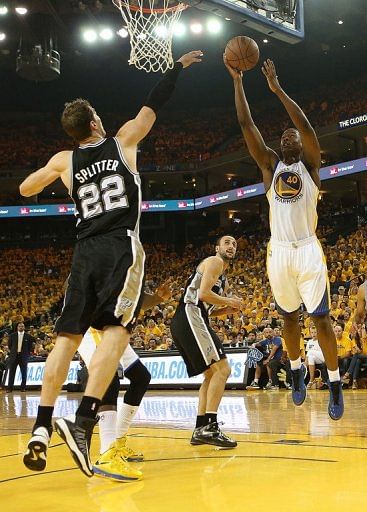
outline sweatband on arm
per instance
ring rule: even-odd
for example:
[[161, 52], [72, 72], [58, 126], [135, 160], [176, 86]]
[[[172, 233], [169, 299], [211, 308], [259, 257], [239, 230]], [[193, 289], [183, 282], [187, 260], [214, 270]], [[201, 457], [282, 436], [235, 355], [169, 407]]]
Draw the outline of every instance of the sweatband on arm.
[[175, 88], [175, 86], [178, 76], [183, 68], [182, 62], [176, 62], [172, 69], [165, 73], [164, 77], [158, 82], [151, 91], [144, 105], [149, 107], [156, 113], [161, 109], [170, 98]]

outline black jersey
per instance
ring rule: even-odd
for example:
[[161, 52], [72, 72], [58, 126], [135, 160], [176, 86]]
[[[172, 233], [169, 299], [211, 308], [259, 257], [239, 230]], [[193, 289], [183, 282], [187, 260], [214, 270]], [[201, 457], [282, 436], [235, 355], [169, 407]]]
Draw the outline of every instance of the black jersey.
[[[199, 306], [206, 314], [208, 317], [215, 306], [199, 300], [199, 291], [202, 278], [203, 274], [196, 269], [191, 275], [188, 280], [186, 284], [184, 292], [181, 298], [180, 302], [184, 304], [193, 304]], [[227, 280], [225, 274], [221, 274], [218, 279], [214, 286], [212, 287], [212, 291], [218, 295], [223, 295], [226, 285]]]
[[141, 204], [141, 195], [140, 178], [138, 174], [129, 169], [118, 140], [114, 138], [105, 138], [94, 144], [83, 145], [74, 150], [72, 156], [72, 177], [70, 194], [75, 204], [75, 214], [77, 218], [77, 235], [78, 239], [111, 232], [130, 230], [139, 233], [139, 227]]

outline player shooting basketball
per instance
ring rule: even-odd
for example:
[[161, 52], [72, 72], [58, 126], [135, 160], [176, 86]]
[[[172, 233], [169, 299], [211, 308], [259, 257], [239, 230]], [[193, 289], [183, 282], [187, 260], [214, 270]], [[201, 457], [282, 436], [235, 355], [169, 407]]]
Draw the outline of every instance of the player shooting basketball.
[[242, 73], [230, 67], [224, 55], [224, 62], [234, 82], [236, 107], [238, 120], [249, 151], [261, 170], [270, 210], [271, 239], [268, 246], [267, 266], [269, 279], [279, 312], [284, 316], [284, 335], [290, 358], [292, 374], [292, 397], [295, 404], [300, 405], [305, 401], [306, 389], [304, 381], [304, 369], [299, 356], [299, 342], [301, 333], [299, 323], [299, 308], [303, 302], [317, 329], [319, 342], [323, 352], [328, 370], [330, 395], [328, 410], [330, 417], [335, 420], [340, 419], [343, 414], [344, 406], [338, 364], [336, 339], [332, 327], [329, 314], [330, 301], [327, 268], [323, 252], [315, 233], [317, 222], [317, 203], [320, 185], [319, 169], [321, 161], [319, 143], [313, 128], [302, 110], [285, 92], [279, 83], [274, 63], [270, 60], [265, 61], [262, 70], [268, 82], [269, 88], [281, 101], [295, 127], [285, 130], [281, 137], [281, 158], [270, 148], [266, 145], [252, 118], [243, 87]]

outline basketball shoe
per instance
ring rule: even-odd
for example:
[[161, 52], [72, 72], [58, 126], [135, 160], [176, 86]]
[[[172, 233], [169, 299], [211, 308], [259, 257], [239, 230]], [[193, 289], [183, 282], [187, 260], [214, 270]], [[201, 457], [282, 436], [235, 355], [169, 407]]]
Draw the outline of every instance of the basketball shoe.
[[190, 442], [191, 445], [200, 445], [205, 444], [198, 436], [199, 433], [202, 427], [198, 427], [194, 429]]
[[204, 444], [208, 444], [217, 446], [223, 448], [233, 448], [237, 446], [237, 442], [229, 437], [220, 430], [218, 422], [212, 422], [207, 425], [200, 428], [196, 434], [196, 440], [200, 441]]
[[46, 427], [38, 426], [33, 430], [31, 439], [28, 443], [26, 452], [23, 457], [23, 462], [25, 466], [29, 469], [33, 471], [43, 471], [46, 466], [47, 455], [47, 451], [50, 441], [52, 430], [50, 432]]
[[109, 478], [119, 481], [133, 481], [140, 480], [143, 475], [141, 471], [131, 468], [125, 457], [122, 456], [122, 452], [117, 448], [116, 443], [112, 443], [109, 449], [101, 455], [93, 466], [94, 474], [97, 476]]
[[124, 436], [116, 439], [115, 443], [114, 443], [117, 450], [121, 456], [121, 457], [125, 459], [129, 462], [142, 462], [144, 461], [144, 457], [143, 453], [139, 453], [132, 449], [131, 447], [127, 446], [127, 437], [126, 435]]
[[92, 433], [94, 427], [98, 421], [98, 419], [93, 419], [77, 415], [58, 419], [55, 423], [56, 431], [68, 446], [74, 460], [84, 474], [89, 477], [93, 476], [93, 469], [89, 454]]
[[344, 405], [342, 389], [342, 381], [336, 381], [334, 382], [328, 382], [329, 391], [330, 395], [329, 399], [328, 412], [331, 419], [335, 420], [339, 420], [343, 416], [344, 410]]
[[291, 370], [292, 380], [292, 397], [294, 404], [298, 406], [302, 405], [306, 397], [306, 388], [304, 380], [307, 373], [307, 369], [303, 363], [300, 368], [296, 370]]

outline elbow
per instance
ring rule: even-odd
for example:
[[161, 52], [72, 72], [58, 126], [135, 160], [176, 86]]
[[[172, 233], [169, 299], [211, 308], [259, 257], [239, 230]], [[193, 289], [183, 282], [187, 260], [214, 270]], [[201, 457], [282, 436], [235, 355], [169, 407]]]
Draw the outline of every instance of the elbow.
[[204, 301], [204, 302], [208, 301], [208, 295], [205, 291], [199, 290], [199, 292], [198, 297], [200, 301]]
[[27, 190], [27, 186], [22, 183], [19, 187], [19, 192], [21, 196], [25, 197], [29, 197], [33, 195], [33, 194], [28, 188]]
[[20, 184], [19, 188], [19, 192], [21, 196], [26, 197], [27, 197], [27, 192], [26, 188], [23, 183], [21, 184]]

